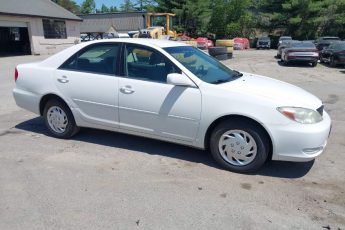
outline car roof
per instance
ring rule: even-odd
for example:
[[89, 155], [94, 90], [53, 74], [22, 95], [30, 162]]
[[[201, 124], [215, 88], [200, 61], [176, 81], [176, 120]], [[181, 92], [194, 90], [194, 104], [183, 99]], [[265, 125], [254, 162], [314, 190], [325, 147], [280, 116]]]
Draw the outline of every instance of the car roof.
[[113, 38], [115, 39], [98, 40], [92, 41], [87, 44], [91, 44], [108, 42], [120, 42], [137, 44], [142, 45], [149, 45], [158, 47], [162, 48], [171, 47], [190, 46], [191, 45], [181, 42], [174, 41], [163, 39], [159, 39], [139, 38]]

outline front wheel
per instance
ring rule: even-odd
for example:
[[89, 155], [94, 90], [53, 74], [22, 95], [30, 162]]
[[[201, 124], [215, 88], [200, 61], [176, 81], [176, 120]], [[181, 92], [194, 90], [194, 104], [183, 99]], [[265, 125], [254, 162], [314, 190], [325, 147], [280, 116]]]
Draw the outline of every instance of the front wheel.
[[216, 161], [224, 168], [234, 172], [245, 173], [255, 172], [264, 164], [269, 154], [269, 138], [262, 128], [252, 122], [236, 121], [227, 120], [227, 121], [220, 123], [214, 130], [211, 136], [210, 145], [211, 154]]
[[316, 67], [317, 66], [317, 62], [312, 62], [312, 67]]
[[67, 105], [61, 101], [56, 99], [52, 99], [47, 102], [45, 106], [43, 114], [46, 126], [50, 132], [51, 135], [58, 138], [66, 139], [71, 137], [75, 135], [79, 131], [79, 127], [76, 124], [73, 115], [71, 111]]

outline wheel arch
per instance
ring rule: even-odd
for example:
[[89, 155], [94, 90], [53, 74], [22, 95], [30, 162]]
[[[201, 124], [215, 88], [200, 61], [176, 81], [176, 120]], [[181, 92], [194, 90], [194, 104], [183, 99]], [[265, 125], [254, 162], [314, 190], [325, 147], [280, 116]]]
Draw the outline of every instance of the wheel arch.
[[210, 142], [210, 138], [213, 131], [217, 125], [224, 121], [229, 119], [234, 120], [241, 120], [241, 121], [245, 120], [254, 124], [260, 128], [262, 129], [269, 141], [269, 145], [270, 149], [269, 150], [269, 154], [267, 159], [272, 159], [273, 149], [273, 140], [270, 134], [265, 127], [261, 123], [254, 119], [247, 116], [234, 114], [232, 115], [225, 115], [218, 118], [211, 123], [207, 129], [204, 139], [204, 147], [205, 149], [209, 149]]
[[52, 93], [51, 93], [44, 95], [40, 100], [39, 107], [39, 111], [41, 116], [43, 115], [44, 109], [44, 108], [46, 104], [49, 100], [54, 99], [58, 100], [62, 102], [67, 106], [69, 107], [67, 103], [64, 100], [64, 99], [56, 94]]

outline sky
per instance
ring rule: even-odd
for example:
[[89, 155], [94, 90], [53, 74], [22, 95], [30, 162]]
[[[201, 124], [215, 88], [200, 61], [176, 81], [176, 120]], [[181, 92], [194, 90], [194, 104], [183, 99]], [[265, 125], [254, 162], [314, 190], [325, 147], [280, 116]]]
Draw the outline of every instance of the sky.
[[[110, 6], [114, 6], [114, 5], [118, 7], [119, 6], [123, 3], [123, 0], [95, 0], [96, 6], [96, 8], [100, 8], [102, 5], [103, 4], [109, 7]], [[84, 0], [75, 0], [76, 3], [80, 5]]]

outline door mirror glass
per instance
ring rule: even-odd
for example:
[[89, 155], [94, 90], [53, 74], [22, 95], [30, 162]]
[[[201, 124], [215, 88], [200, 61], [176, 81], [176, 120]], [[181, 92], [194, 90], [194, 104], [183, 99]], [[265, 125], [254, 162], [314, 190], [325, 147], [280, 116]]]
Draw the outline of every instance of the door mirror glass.
[[195, 83], [189, 79], [186, 75], [177, 73], [172, 73], [167, 75], [167, 84], [169, 84], [177, 86], [194, 87], [196, 87]]

